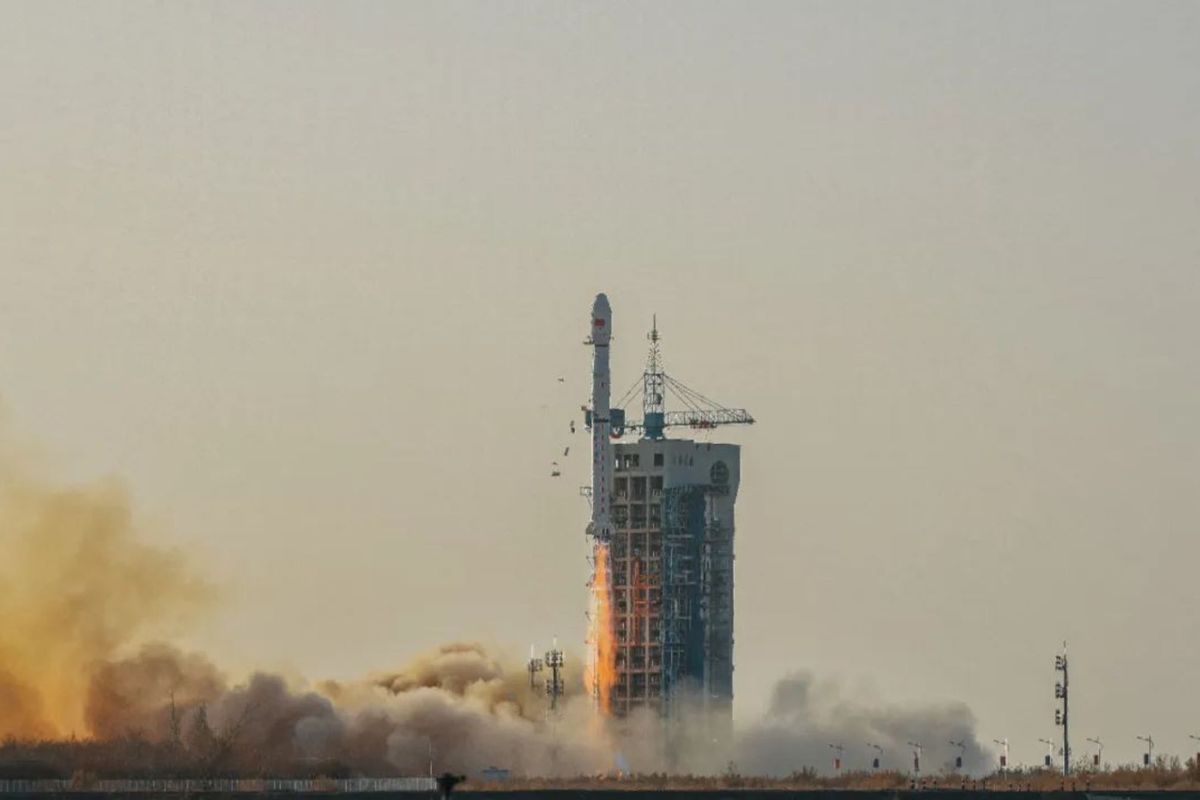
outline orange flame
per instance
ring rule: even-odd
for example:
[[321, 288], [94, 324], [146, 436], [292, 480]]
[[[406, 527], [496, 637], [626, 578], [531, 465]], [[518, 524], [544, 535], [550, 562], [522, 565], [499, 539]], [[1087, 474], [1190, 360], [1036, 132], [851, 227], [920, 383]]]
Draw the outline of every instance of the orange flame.
[[611, 711], [611, 695], [616, 679], [614, 622], [612, 612], [612, 585], [609, 570], [609, 544], [597, 542], [593, 549], [594, 570], [591, 585], [588, 644], [589, 650], [585, 681], [586, 687], [592, 692], [598, 711], [607, 716]]

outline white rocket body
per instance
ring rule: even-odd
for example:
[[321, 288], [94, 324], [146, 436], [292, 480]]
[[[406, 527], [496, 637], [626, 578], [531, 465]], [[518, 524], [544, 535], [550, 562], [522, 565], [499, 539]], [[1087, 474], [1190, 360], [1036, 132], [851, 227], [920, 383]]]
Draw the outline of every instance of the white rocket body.
[[591, 313], [591, 333], [589, 342], [593, 347], [592, 423], [592, 516], [588, 531], [598, 542], [609, 542], [612, 536], [610, 513], [611, 493], [614, 469], [611, 442], [609, 341], [611, 337], [612, 313], [606, 295], [602, 293], [596, 296]]

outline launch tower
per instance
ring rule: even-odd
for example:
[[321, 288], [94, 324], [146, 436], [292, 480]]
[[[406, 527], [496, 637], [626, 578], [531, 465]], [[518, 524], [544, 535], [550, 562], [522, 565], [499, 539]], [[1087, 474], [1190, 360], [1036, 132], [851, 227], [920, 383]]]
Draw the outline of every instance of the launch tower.
[[[607, 351], [603, 387], [593, 388], [593, 406], [584, 417], [593, 434], [593, 523], [588, 529], [597, 545], [600, 531], [608, 531], [604, 556], [609, 620], [601, 636], [610, 635], [611, 682], [602, 709], [621, 717], [638, 707], [649, 707], [670, 718], [681, 712], [683, 702], [726, 719], [732, 715], [733, 635], [734, 509], [740, 478], [740, 446], [665, 436], [668, 428], [707, 430], [726, 424], [753, 424], [750, 413], [714, 403], [667, 374], [663, 369], [656, 323], [649, 334], [650, 350], [643, 374], [629, 391], [609, 408]], [[642, 420], [625, 421], [625, 408], [641, 394]], [[611, 336], [611, 312], [604, 298], [602, 319]], [[668, 394], [682, 406], [682, 410], [667, 411]], [[611, 487], [607, 497], [597, 497], [605, 485]], [[606, 441], [595, 435], [604, 429]]]

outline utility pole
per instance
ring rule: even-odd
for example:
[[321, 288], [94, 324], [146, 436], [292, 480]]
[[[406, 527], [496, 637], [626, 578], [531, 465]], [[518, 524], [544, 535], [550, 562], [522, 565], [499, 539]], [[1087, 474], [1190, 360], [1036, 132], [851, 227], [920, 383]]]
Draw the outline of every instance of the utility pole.
[[883, 747], [869, 742], [868, 747], [875, 749], [877, 751], [877, 755], [874, 759], [872, 765], [873, 769], [878, 769], [881, 767], [881, 763], [884, 751]]
[[1094, 758], [1093, 765], [1099, 767], [1102, 763], [1103, 743], [1097, 738], [1092, 738], [1088, 737], [1086, 741], [1096, 744], [1098, 748], [1097, 752]]
[[1061, 700], [1062, 708], [1055, 710], [1055, 723], [1063, 727], [1063, 774], [1067, 777], [1070, 773], [1070, 762], [1071, 754], [1069, 740], [1069, 708], [1068, 704], [1069, 682], [1068, 663], [1066, 649], [1066, 642], [1064, 641], [1061, 655], [1056, 656], [1055, 669], [1062, 673], [1062, 681], [1055, 684], [1055, 699]]
[[1000, 766], [1002, 772], [1006, 770], [1008, 766], [1009, 754], [1009, 747], [1008, 738], [1002, 739], [993, 739], [994, 743], [1001, 745], [1003, 749], [1000, 758]]

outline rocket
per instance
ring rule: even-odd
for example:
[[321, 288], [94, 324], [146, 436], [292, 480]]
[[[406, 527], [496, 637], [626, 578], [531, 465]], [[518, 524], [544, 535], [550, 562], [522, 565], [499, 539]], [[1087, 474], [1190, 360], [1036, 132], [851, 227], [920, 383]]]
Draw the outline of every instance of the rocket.
[[611, 491], [614, 467], [611, 446], [610, 383], [609, 347], [612, 325], [612, 314], [606, 294], [600, 293], [595, 298], [590, 315], [590, 335], [586, 343], [593, 347], [592, 417], [591, 422], [592, 446], [592, 516], [587, 532], [599, 543], [608, 543], [613, 535], [610, 514]]

